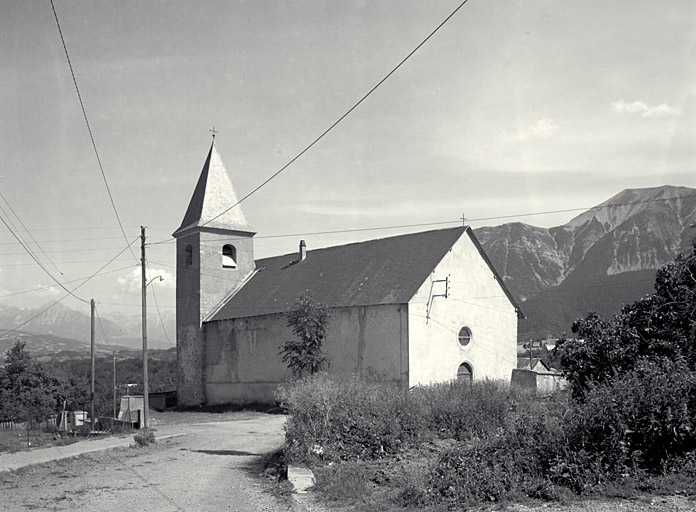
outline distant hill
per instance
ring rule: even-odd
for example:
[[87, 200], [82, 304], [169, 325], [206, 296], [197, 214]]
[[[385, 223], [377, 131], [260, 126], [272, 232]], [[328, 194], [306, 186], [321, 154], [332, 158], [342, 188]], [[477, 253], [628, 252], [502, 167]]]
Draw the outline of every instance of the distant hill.
[[519, 223], [512, 223], [477, 229], [476, 234], [513, 294], [520, 299], [528, 320], [520, 322], [520, 340], [549, 334], [557, 336], [570, 331], [573, 320], [584, 316], [590, 310], [609, 316], [618, 313], [623, 305], [631, 303], [652, 291], [656, 269], [673, 260], [678, 253], [688, 248], [696, 235], [696, 188], [663, 186], [654, 188], [625, 190], [603, 203], [579, 215], [564, 225], [546, 229]]
[[[32, 356], [40, 360], [51, 359], [58, 355], [60, 359], [70, 359], [83, 358], [89, 356], [90, 345], [78, 340], [60, 337], [48, 334], [39, 335], [22, 331], [16, 331], [10, 335], [0, 339], [0, 361], [4, 360], [4, 354], [18, 341], [24, 342], [26, 348]], [[95, 352], [100, 357], [114, 353], [135, 352], [133, 348], [117, 345], [95, 343]]]
[[[21, 308], [0, 304], [0, 331], [9, 330], [21, 325], [21, 335], [32, 341], [26, 345], [30, 348], [35, 345], [47, 347], [54, 343], [56, 347], [66, 347], [65, 350], [89, 350], [91, 331], [91, 322], [89, 311], [83, 312], [74, 310], [58, 303], [42, 314], [38, 315], [46, 306], [33, 309]], [[121, 349], [139, 349], [142, 345], [141, 317], [139, 314], [133, 315], [115, 314], [110, 318], [100, 317], [96, 327], [96, 338], [99, 343], [107, 340], [107, 346], [115, 346]], [[162, 330], [159, 316], [155, 314], [148, 315], [148, 347], [155, 349], [168, 349], [175, 345], [175, 314], [164, 311], [161, 316], [171, 341], [167, 340]], [[8, 340], [12, 341], [18, 338], [18, 333], [14, 333], [5, 338], [0, 338], [0, 349]]]

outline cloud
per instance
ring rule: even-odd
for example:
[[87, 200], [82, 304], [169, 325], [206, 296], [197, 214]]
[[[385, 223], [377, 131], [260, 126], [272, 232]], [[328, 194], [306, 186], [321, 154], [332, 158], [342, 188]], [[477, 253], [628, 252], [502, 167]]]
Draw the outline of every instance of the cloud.
[[[141, 281], [141, 268], [136, 268], [124, 276], [119, 276], [117, 279], [118, 290], [121, 292], [126, 293], [140, 292], [142, 284]], [[175, 287], [175, 280], [172, 274], [164, 270], [153, 268], [149, 268], [149, 276], [153, 279], [158, 276], [162, 276], [163, 280], [156, 279], [152, 286], [158, 286], [158, 288], [165, 288], [170, 289]]]
[[629, 103], [622, 100], [611, 103], [611, 105], [615, 112], [624, 113], [626, 112], [640, 114], [642, 117], [651, 118], [667, 116], [676, 116], [681, 115], [681, 110], [670, 106], [665, 103], [653, 106], [641, 101], [636, 101]]
[[526, 129], [519, 132], [518, 137], [521, 140], [526, 140], [532, 138], [547, 138], [552, 136], [560, 130], [560, 126], [551, 118], [544, 118], [537, 121], [534, 125], [530, 126]]

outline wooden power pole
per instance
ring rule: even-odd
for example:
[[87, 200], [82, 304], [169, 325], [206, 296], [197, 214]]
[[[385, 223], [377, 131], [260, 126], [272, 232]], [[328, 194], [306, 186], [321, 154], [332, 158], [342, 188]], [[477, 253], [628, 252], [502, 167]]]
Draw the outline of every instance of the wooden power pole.
[[143, 394], [144, 400], [143, 423], [140, 428], [148, 429], [149, 404], [148, 362], [147, 349], [147, 318], [146, 295], [146, 289], [147, 285], [146, 272], [145, 242], [146, 238], [145, 233], [145, 227], [141, 225], [141, 252], [142, 286], [142, 334], [143, 356]]
[[116, 375], [116, 352], [114, 351], [112, 352], [113, 356], [113, 418], [116, 419], [117, 417], [117, 398]]
[[93, 433], [96, 429], [94, 400], [95, 402], [95, 302], [93, 298], [90, 303], [91, 307], [91, 368], [90, 391], [90, 411], [91, 429]]

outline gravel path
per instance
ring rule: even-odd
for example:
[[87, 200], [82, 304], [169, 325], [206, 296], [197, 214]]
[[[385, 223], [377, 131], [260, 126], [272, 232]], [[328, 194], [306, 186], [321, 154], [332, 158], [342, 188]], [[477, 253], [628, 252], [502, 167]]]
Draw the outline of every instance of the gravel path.
[[177, 425], [186, 435], [167, 439], [145, 448], [123, 447], [29, 467], [15, 472], [0, 473], [0, 509], [11, 511], [37, 510], [108, 511], [132, 510], [156, 512], [185, 511], [215, 511], [226, 510], [242, 512], [262, 511], [277, 512], [288, 510], [293, 505], [277, 499], [264, 490], [259, 475], [264, 455], [282, 446], [284, 417], [254, 413], [229, 414], [221, 421]]

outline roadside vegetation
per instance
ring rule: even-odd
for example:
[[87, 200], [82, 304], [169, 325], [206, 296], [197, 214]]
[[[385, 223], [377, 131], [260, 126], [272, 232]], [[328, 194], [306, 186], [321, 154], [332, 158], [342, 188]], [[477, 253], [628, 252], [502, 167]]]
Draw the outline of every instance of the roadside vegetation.
[[[70, 443], [71, 439], [56, 432], [55, 417], [61, 411], [90, 411], [90, 376], [91, 364], [89, 358], [63, 361], [38, 362], [29, 353], [22, 342], [18, 341], [5, 355], [4, 361], [0, 362], [0, 452], [13, 451], [41, 446]], [[142, 357], [120, 358], [117, 362], [116, 386], [115, 390], [112, 358], [100, 358], [96, 360], [95, 383], [95, 416], [111, 418], [113, 414], [114, 394], [118, 408], [122, 394], [142, 394]], [[149, 368], [150, 392], [175, 390], [175, 352], [155, 351], [151, 354]], [[109, 421], [102, 427], [117, 428], [114, 423]]]
[[658, 271], [654, 294], [624, 308], [621, 314], [608, 321], [593, 313], [573, 324], [576, 339], [561, 341], [555, 352], [571, 385], [571, 390], [542, 398], [511, 389], [506, 384], [489, 381], [449, 383], [406, 391], [368, 384], [358, 379], [336, 380], [324, 374], [312, 375], [281, 391], [280, 398], [290, 415], [286, 427], [286, 462], [310, 466], [317, 476], [316, 490], [329, 501], [371, 510], [456, 510], [476, 506], [526, 500], [563, 501], [590, 496], [630, 497], [642, 493], [682, 494], [696, 498], [696, 248]]

